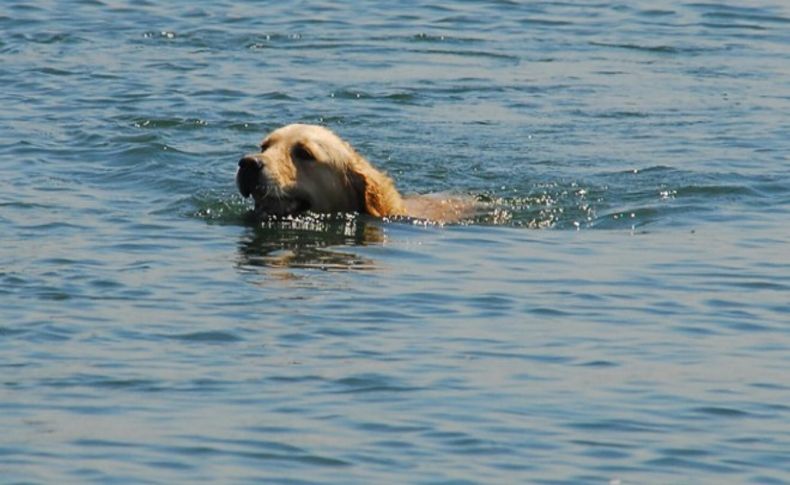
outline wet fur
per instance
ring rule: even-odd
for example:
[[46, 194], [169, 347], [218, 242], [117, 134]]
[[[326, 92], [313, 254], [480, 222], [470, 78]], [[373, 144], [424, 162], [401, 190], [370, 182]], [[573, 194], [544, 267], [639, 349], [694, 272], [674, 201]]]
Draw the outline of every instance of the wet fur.
[[240, 161], [236, 179], [240, 192], [246, 197], [251, 195], [256, 203], [256, 212], [261, 214], [288, 215], [307, 210], [320, 213], [347, 212], [360, 212], [376, 217], [408, 216], [445, 222], [457, 221], [472, 210], [473, 203], [467, 199], [423, 196], [410, 197], [405, 201], [396, 189], [391, 178], [374, 167], [349, 144], [327, 128], [315, 125], [291, 124], [273, 131], [262, 141], [260, 151], [246, 156]]

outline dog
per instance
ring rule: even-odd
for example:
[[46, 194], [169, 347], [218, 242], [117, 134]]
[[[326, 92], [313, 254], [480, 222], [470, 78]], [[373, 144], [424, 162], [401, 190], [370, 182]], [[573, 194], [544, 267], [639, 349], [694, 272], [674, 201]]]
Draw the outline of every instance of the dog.
[[254, 198], [256, 214], [282, 217], [306, 212], [323, 213], [357, 212], [379, 218], [409, 217], [440, 222], [455, 222], [470, 214], [473, 208], [471, 201], [452, 197], [446, 198], [432, 196], [402, 197], [389, 176], [375, 168], [347, 142], [325, 127], [305, 124], [291, 124], [275, 130], [265, 137], [260, 146], [260, 151], [243, 156], [239, 161], [236, 182], [242, 196]]

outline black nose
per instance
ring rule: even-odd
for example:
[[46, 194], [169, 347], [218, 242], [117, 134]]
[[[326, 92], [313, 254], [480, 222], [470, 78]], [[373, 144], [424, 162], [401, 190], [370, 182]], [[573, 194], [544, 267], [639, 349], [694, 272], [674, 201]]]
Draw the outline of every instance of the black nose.
[[253, 169], [258, 170], [260, 167], [260, 162], [255, 158], [251, 156], [245, 156], [238, 162], [239, 169]]
[[243, 197], [249, 197], [258, 186], [260, 183], [262, 164], [260, 161], [253, 157], [249, 156], [245, 156], [238, 163], [239, 168], [238, 170], [236, 179], [239, 190]]

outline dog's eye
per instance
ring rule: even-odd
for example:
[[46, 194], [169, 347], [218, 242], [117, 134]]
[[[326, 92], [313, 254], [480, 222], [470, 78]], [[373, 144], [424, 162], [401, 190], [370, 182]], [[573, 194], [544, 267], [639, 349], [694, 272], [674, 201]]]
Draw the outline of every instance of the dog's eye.
[[292, 158], [296, 160], [309, 161], [313, 161], [316, 159], [309, 150], [301, 144], [298, 144], [293, 147], [291, 154]]
[[261, 144], [260, 148], [261, 152], [262, 152], [266, 151], [269, 147], [270, 144], [267, 142], [265, 142]]

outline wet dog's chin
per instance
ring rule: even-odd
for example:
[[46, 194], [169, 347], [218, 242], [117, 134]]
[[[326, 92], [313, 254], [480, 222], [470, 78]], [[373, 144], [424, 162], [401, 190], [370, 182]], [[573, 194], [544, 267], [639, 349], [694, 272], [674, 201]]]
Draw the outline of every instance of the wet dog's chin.
[[255, 213], [260, 216], [273, 216], [280, 217], [292, 215], [297, 215], [310, 210], [310, 203], [305, 199], [291, 196], [280, 198], [264, 198], [256, 199], [255, 204]]

